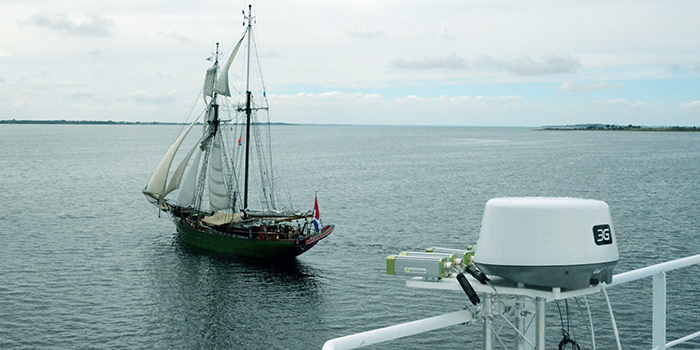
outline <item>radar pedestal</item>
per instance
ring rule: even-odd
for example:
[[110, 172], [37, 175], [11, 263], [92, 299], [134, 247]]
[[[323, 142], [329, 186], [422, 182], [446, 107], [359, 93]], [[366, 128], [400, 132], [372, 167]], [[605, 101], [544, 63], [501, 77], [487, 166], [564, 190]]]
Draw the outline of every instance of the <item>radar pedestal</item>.
[[[545, 350], [545, 322], [546, 318], [545, 307], [547, 302], [580, 297], [600, 292], [601, 286], [597, 285], [579, 289], [569, 290], [553, 287], [527, 286], [521, 283], [516, 283], [497, 276], [489, 276], [490, 280], [488, 284], [482, 284], [470, 275], [465, 275], [473, 288], [480, 296], [482, 301], [480, 305], [479, 313], [474, 317], [483, 319], [484, 350], [491, 350], [495, 349], [494, 341], [496, 334], [493, 323], [496, 318], [503, 318], [512, 328], [518, 350], [527, 349]], [[462, 287], [453, 275], [435, 282], [418, 277], [414, 277], [406, 281], [407, 287], [416, 288], [447, 290], [462, 292]]]

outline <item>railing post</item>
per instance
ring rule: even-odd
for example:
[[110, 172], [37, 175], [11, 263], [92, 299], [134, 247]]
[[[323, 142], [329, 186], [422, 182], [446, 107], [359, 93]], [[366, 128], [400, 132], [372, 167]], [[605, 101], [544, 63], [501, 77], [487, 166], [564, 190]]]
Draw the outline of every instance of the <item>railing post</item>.
[[537, 350], [545, 350], [545, 328], [546, 324], [545, 319], [546, 316], [545, 311], [546, 300], [541, 297], [537, 297], [536, 300], [536, 346]]
[[662, 271], [653, 275], [653, 296], [652, 313], [653, 319], [652, 342], [652, 349], [662, 350], [666, 349], [666, 273]]
[[516, 325], [518, 333], [521, 333], [517, 335], [517, 350], [525, 350], [525, 340], [520, 334], [525, 334], [525, 315], [522, 313], [525, 308], [522, 295], [517, 298], [516, 307], [517, 312], [516, 317]]
[[489, 293], [486, 293], [483, 307], [484, 313], [484, 328], [483, 332], [484, 340], [484, 350], [493, 350], [493, 320], [492, 303], [493, 295]]

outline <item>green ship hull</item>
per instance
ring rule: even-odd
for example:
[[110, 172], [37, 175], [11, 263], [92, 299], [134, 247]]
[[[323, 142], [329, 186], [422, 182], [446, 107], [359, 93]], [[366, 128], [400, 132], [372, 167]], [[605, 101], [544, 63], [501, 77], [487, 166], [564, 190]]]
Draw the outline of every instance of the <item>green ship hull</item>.
[[328, 236], [334, 229], [333, 225], [323, 227], [318, 235], [312, 236], [302, 241], [296, 240], [281, 240], [271, 237], [270, 240], [261, 240], [258, 238], [249, 238], [237, 235], [223, 235], [211, 229], [206, 230], [196, 229], [192, 227], [181, 223], [180, 220], [174, 219], [180, 239], [186, 243], [198, 248], [224, 254], [259, 259], [280, 260], [291, 259], [305, 252], [315, 245], [320, 240]]

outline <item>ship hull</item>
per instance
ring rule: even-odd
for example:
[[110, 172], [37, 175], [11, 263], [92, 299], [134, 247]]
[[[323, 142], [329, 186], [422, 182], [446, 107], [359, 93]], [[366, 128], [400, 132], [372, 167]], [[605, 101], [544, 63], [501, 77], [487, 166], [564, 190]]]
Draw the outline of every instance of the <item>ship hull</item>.
[[[197, 228], [184, 224], [180, 220], [176, 219], [174, 221], [177, 228], [179, 238], [186, 243], [195, 247], [206, 250], [224, 254], [258, 259], [277, 260], [292, 259], [310, 249], [319, 241], [329, 235], [334, 229], [333, 225], [325, 226], [319, 234], [300, 240], [280, 240], [275, 238], [274, 235], [264, 238], [258, 237], [253, 238], [237, 235], [224, 235], [210, 229], [202, 228]], [[306, 241], [310, 241], [307, 245]]]

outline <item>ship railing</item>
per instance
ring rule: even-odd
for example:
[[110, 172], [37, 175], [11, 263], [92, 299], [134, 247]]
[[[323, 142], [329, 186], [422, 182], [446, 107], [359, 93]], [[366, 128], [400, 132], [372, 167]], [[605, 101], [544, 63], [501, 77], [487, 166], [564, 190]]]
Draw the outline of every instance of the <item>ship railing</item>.
[[[602, 284], [594, 288], [590, 288], [591, 292], [597, 292], [602, 290], [607, 296], [605, 290], [616, 286], [650, 277], [652, 277], [652, 350], [663, 350], [688, 341], [700, 336], [700, 331], [670, 342], [666, 342], [666, 272], [700, 264], [700, 254], [670, 261], [614, 275], [611, 284]], [[470, 322], [476, 317], [469, 308], [461, 311], [453, 312], [424, 319], [332, 339], [324, 343], [323, 350], [338, 350], [353, 349], [415, 335]], [[435, 289], [451, 289], [455, 290], [454, 283], [447, 285], [431, 282], [417, 282], [409, 280], [406, 285], [417, 287], [425, 287], [433, 283]], [[569, 292], [557, 292], [553, 294], [555, 299], [564, 298], [584, 290], [577, 290]], [[538, 311], [544, 315], [545, 298], [538, 298]], [[539, 350], [544, 348], [544, 339], [538, 340], [535, 347]], [[539, 336], [544, 337], [544, 329], [538, 329]], [[536, 322], [544, 325], [544, 316]], [[618, 348], [620, 348], [619, 338], [615, 330]], [[485, 344], [485, 348], [491, 348], [491, 346]], [[582, 292], [588, 295], [590, 292]]]
[[643, 279], [648, 277], [652, 277], [652, 350], [662, 350], [688, 341], [695, 338], [700, 337], [700, 331], [667, 343], [666, 338], [666, 272], [691, 266], [700, 264], [700, 254], [666, 262], [619, 274], [614, 275], [611, 284], [602, 286], [609, 288], [626, 283]]

